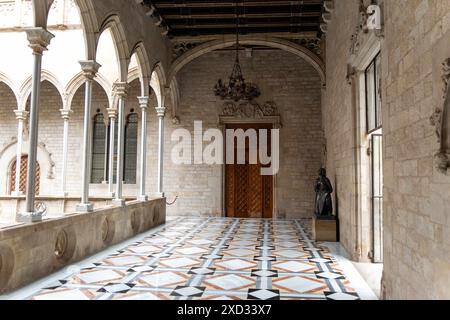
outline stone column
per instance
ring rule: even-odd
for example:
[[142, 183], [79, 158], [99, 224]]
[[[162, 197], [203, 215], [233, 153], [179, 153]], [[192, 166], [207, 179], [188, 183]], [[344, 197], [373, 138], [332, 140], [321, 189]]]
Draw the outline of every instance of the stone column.
[[17, 220], [21, 222], [37, 222], [42, 221], [42, 214], [35, 211], [35, 196], [36, 168], [38, 141], [38, 124], [41, 82], [42, 62], [42, 56], [54, 35], [42, 28], [30, 28], [26, 30], [29, 46], [33, 51], [34, 62], [33, 63], [32, 86], [31, 95], [29, 135], [29, 142], [27, 179], [26, 202], [26, 212], [18, 215]]
[[127, 94], [128, 84], [124, 82], [119, 82], [121, 83], [116, 83], [114, 88], [115, 94], [119, 97], [118, 106], [118, 143], [117, 166], [116, 180], [117, 178], [115, 197], [113, 203], [118, 206], [125, 206], [125, 201], [123, 198], [123, 176], [124, 164], [125, 126], [125, 101]]
[[146, 167], [147, 159], [147, 117], [149, 97], [145, 96], [141, 97], [138, 97], [139, 103], [141, 110], [142, 114], [141, 118], [141, 139], [140, 162], [140, 192], [138, 200], [143, 201], [148, 201], [148, 197], [146, 193], [146, 181], [147, 165]]
[[108, 113], [110, 125], [109, 140], [109, 168], [108, 172], [109, 192], [111, 197], [115, 197], [114, 186], [114, 166], [115, 144], [115, 126], [117, 115], [117, 109], [115, 108], [109, 108], [107, 109]]
[[28, 117], [29, 112], [22, 110], [17, 110], [13, 112], [15, 112], [16, 118], [18, 121], [17, 144], [16, 170], [15, 183], [14, 196], [19, 196], [23, 194], [20, 190], [21, 165], [22, 153], [23, 137], [24, 125], [24, 121], [26, 121]]
[[73, 111], [65, 109], [60, 110], [60, 111], [63, 121], [64, 121], [63, 138], [62, 171], [62, 177], [61, 188], [62, 194], [64, 197], [68, 195], [66, 181], [67, 183], [67, 173], [68, 151], [68, 143], [69, 129], [69, 125], [70, 115]]
[[165, 132], [164, 123], [165, 119], [166, 109], [163, 105], [162, 107], [157, 107], [156, 110], [159, 121], [159, 130], [158, 153], [158, 178], [157, 195], [160, 197], [164, 197], [163, 184], [164, 152], [164, 145], [165, 141], [164, 136], [164, 130]]
[[100, 67], [100, 65], [96, 62], [92, 60], [90, 61], [80, 61], [81, 68], [85, 77], [85, 95], [84, 118], [83, 150], [82, 164], [82, 186], [81, 203], [77, 206], [76, 211], [81, 212], [93, 212], [93, 206], [89, 201], [89, 191], [91, 168], [91, 141], [92, 123], [91, 119], [92, 97], [93, 80]]

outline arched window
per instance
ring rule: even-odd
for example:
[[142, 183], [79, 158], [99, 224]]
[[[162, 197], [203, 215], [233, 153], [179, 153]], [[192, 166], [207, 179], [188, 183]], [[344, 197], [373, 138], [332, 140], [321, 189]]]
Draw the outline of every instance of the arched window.
[[106, 179], [105, 173], [106, 173], [105, 167], [106, 147], [107, 140], [106, 137], [106, 127], [103, 114], [98, 110], [94, 118], [93, 129], [92, 154], [92, 162], [91, 179], [91, 183], [98, 184], [103, 183]]
[[[27, 174], [28, 168], [28, 156], [22, 156], [21, 160], [20, 173], [20, 178], [19, 189], [22, 194], [26, 193]], [[11, 195], [15, 191], [16, 181], [17, 162], [18, 161], [14, 160], [11, 166], [10, 181], [10, 188], [9, 188]], [[36, 162], [36, 173], [35, 190], [37, 196], [40, 192], [40, 168], [39, 163]]]
[[[116, 183], [116, 179], [117, 173], [116, 169], [117, 167], [117, 163], [118, 143], [118, 123], [116, 120], [114, 123], [114, 146], [113, 150], [114, 154], [113, 160], [114, 158], [113, 167], [113, 183]], [[107, 155], [106, 164], [107, 162], [106, 168], [106, 172], [109, 173], [110, 160], [110, 156], [109, 156], [112, 150], [110, 149], [112, 149], [110, 145], [111, 123], [109, 123], [108, 126], [108, 132]], [[109, 182], [109, 176], [107, 173], [106, 181]]]
[[138, 144], [137, 140], [138, 136], [138, 116], [135, 112], [128, 115], [125, 128], [125, 146], [124, 169], [124, 184], [136, 184], [137, 157], [137, 152]]

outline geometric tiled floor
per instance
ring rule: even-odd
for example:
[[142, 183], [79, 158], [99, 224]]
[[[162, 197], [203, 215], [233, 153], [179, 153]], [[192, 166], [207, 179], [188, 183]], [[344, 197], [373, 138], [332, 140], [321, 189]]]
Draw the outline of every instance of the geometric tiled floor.
[[155, 231], [144, 235], [137, 241], [109, 254], [103, 258], [78, 268], [74, 265], [64, 275], [27, 294], [23, 299], [78, 300], [87, 300], [136, 299], [140, 300], [175, 299], [179, 300], [208, 299], [224, 300], [231, 299], [269, 300], [286, 299], [333, 299], [337, 300], [348, 299], [354, 300], [361, 298], [355, 290], [333, 254], [322, 244], [311, 241], [310, 230], [311, 220], [280, 220], [209, 218], [180, 218]]

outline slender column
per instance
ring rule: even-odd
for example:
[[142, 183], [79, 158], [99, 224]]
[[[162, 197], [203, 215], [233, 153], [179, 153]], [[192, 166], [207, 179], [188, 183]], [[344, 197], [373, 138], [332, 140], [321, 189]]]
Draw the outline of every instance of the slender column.
[[142, 97], [138, 97], [139, 102], [142, 114], [141, 118], [141, 135], [140, 166], [140, 192], [138, 200], [143, 201], [148, 201], [148, 197], [146, 193], [146, 189], [147, 157], [147, 117], [149, 97], [144, 96]]
[[115, 197], [113, 201], [114, 204], [120, 206], [125, 206], [125, 201], [123, 198], [123, 180], [124, 158], [125, 120], [124, 114], [125, 110], [125, 98], [126, 100], [128, 86], [127, 83], [122, 82], [116, 83], [114, 88], [115, 94], [119, 97], [118, 108], [118, 152], [117, 157], [116, 190]]
[[115, 147], [115, 126], [117, 115], [117, 109], [113, 108], [108, 108], [110, 109], [107, 109], [110, 122], [110, 126], [109, 147], [109, 170], [108, 174], [109, 190], [110, 196], [113, 197], [115, 196], [114, 187], [114, 169]]
[[33, 51], [33, 55], [34, 59], [33, 66], [31, 99], [30, 112], [30, 125], [29, 140], [30, 140], [28, 156], [27, 184], [26, 195], [26, 212], [18, 215], [17, 220], [21, 222], [37, 222], [42, 221], [42, 214], [36, 212], [35, 207], [35, 199], [36, 163], [37, 159], [39, 110], [41, 77], [42, 67], [42, 56], [54, 35], [42, 28], [30, 28], [26, 30], [29, 46]]
[[63, 152], [62, 157], [63, 155], [62, 166], [62, 176], [61, 189], [63, 196], [67, 196], [68, 195], [67, 188], [67, 173], [68, 151], [68, 145], [69, 125], [70, 115], [72, 112], [71, 110], [63, 109], [61, 110], [60, 111], [61, 115], [64, 122], [63, 137]]
[[92, 96], [93, 80], [101, 65], [94, 61], [79, 61], [86, 80], [85, 85], [85, 95], [84, 118], [83, 150], [82, 167], [82, 189], [81, 202], [76, 209], [79, 212], [93, 212], [93, 206], [89, 201], [89, 191], [91, 168], [91, 135], [92, 129], [91, 120]]
[[15, 112], [16, 118], [18, 121], [17, 144], [16, 170], [15, 183], [14, 195], [19, 196], [23, 193], [20, 190], [21, 165], [22, 153], [23, 138], [24, 120], [25, 122], [28, 116], [28, 112], [23, 110], [17, 110], [13, 112]]
[[165, 141], [164, 136], [164, 129], [165, 131], [164, 124], [165, 116], [166, 112], [166, 109], [163, 105], [163, 107], [158, 107], [156, 108], [157, 114], [159, 121], [159, 131], [158, 154], [158, 185], [157, 192], [158, 196], [162, 197], [166, 196], [164, 195], [163, 182], [163, 173], [164, 151], [164, 145]]

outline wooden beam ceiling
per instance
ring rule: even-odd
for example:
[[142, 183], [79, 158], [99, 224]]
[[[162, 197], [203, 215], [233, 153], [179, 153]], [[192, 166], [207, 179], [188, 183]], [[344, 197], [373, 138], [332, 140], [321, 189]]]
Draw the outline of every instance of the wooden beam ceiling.
[[146, 4], [153, 7], [155, 14], [160, 15], [160, 21], [168, 30], [168, 35], [173, 38], [182, 37], [190, 37], [234, 34], [236, 30], [237, 19], [239, 15], [239, 29], [241, 34], [278, 34], [291, 39], [293, 35], [305, 33], [315, 33], [320, 36], [320, 28], [323, 0], [265, 0], [242, 0], [230, 1], [220, 0], [216, 1], [210, 0], [144, 0]]

